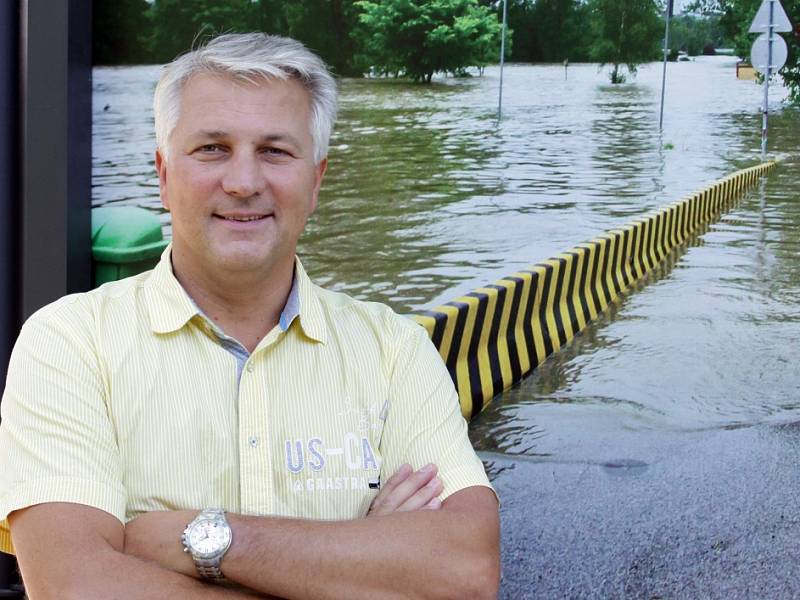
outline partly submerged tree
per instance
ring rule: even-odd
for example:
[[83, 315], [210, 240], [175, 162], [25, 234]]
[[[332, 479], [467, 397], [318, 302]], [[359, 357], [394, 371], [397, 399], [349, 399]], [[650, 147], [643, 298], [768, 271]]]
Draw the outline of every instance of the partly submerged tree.
[[592, 38], [590, 45], [590, 56], [603, 65], [612, 65], [610, 79], [613, 84], [625, 82], [626, 77], [621, 70], [622, 65], [626, 67], [629, 73], [634, 74], [639, 64], [656, 59], [659, 54], [659, 45], [662, 38], [660, 33], [662, 25], [657, 4], [654, 0], [588, 0], [587, 5], [589, 12], [590, 34]]
[[[418, 81], [430, 82], [434, 73], [440, 72], [459, 73], [471, 66], [483, 67], [498, 58], [502, 26], [493, 11], [473, 0], [359, 0], [355, 3], [363, 10], [360, 18], [365, 38], [363, 44], [372, 69], [379, 74], [403, 75]], [[507, 31], [507, 47], [511, 36]]]

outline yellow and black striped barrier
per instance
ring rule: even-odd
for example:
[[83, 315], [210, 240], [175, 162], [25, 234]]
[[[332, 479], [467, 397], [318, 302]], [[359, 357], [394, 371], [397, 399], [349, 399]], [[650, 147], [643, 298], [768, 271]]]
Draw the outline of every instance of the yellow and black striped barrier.
[[510, 275], [437, 307], [410, 316], [425, 327], [444, 360], [457, 388], [464, 416], [469, 419], [475, 416], [496, 396], [528, 374], [548, 356], [566, 344], [625, 290], [660, 263], [673, 248], [687, 240], [699, 227], [715, 220], [730, 201], [775, 165], [772, 161], [736, 172], [702, 190], [538, 264]]

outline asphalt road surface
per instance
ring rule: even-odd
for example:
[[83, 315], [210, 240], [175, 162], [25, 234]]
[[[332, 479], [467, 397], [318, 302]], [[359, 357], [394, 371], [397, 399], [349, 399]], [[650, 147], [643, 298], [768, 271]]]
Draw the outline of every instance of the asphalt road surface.
[[760, 598], [767, 599], [800, 598], [800, 423], [690, 432], [632, 432], [609, 439], [588, 437], [580, 454], [594, 459], [531, 457], [483, 453], [501, 500], [503, 578], [500, 598]]

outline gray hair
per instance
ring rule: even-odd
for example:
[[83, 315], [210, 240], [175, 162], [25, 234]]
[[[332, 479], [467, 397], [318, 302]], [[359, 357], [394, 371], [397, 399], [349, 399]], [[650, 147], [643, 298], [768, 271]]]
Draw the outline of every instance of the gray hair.
[[330, 137], [337, 112], [337, 91], [335, 81], [322, 60], [299, 42], [289, 38], [258, 33], [219, 35], [205, 45], [180, 56], [165, 66], [154, 93], [154, 110], [157, 147], [166, 155], [168, 140], [178, 121], [182, 89], [187, 81], [196, 74], [205, 73], [226, 75], [252, 83], [261, 79], [298, 80], [308, 92], [311, 100], [311, 116], [310, 131], [314, 144], [314, 159], [317, 164], [327, 156]]

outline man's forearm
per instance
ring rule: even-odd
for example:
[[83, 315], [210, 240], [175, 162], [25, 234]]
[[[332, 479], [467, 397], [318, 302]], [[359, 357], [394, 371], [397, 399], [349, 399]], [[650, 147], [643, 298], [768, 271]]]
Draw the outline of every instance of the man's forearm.
[[241, 542], [232, 546], [222, 565], [223, 573], [231, 579], [249, 587], [289, 598], [477, 598], [496, 595], [497, 553], [496, 541], [495, 524], [486, 519], [474, 521], [467, 512], [453, 510], [398, 513], [376, 518], [342, 522], [326, 522], [248, 517], [232, 515], [230, 521], [235, 536]]
[[231, 600], [263, 597], [254, 593], [224, 588], [199, 581], [187, 575], [170, 570], [157, 564], [124, 554], [112, 548], [108, 547], [84, 552], [49, 566], [20, 559], [20, 564], [29, 597], [37, 599], [80, 600], [123, 598], [127, 600], [148, 600], [184, 598], [203, 600]]
[[214, 600], [259, 597], [202, 583], [165, 565], [124, 554], [124, 527], [115, 517], [101, 510], [88, 506], [70, 503], [43, 503], [13, 512], [9, 515], [12, 536], [24, 582], [29, 597], [36, 600], [88, 600], [116, 598], [149, 600], [185, 598]]
[[201, 600], [240, 600], [264, 597], [253, 592], [230, 589], [202, 582], [189, 576], [166, 569], [154, 563], [146, 561], [109, 549], [89, 568], [96, 573], [88, 573], [85, 581], [79, 583], [74, 595], [67, 597], [58, 592], [53, 598], [75, 597], [85, 600], [91, 598], [110, 598], [123, 597], [130, 600], [146, 600], [186, 598]]
[[[496, 596], [499, 573], [499, 529], [496, 500], [490, 489], [476, 487], [458, 492], [446, 500], [442, 509], [396, 513], [352, 521], [328, 522], [228, 514], [228, 519], [233, 531], [233, 542], [221, 565], [222, 572], [228, 579], [261, 592], [287, 598], [330, 598], [357, 597], [380, 598], [478, 598]], [[147, 513], [126, 527], [126, 552], [160, 562], [164, 566], [188, 575], [196, 574], [190, 558], [180, 547], [180, 531], [197, 513], [181, 512]]]

